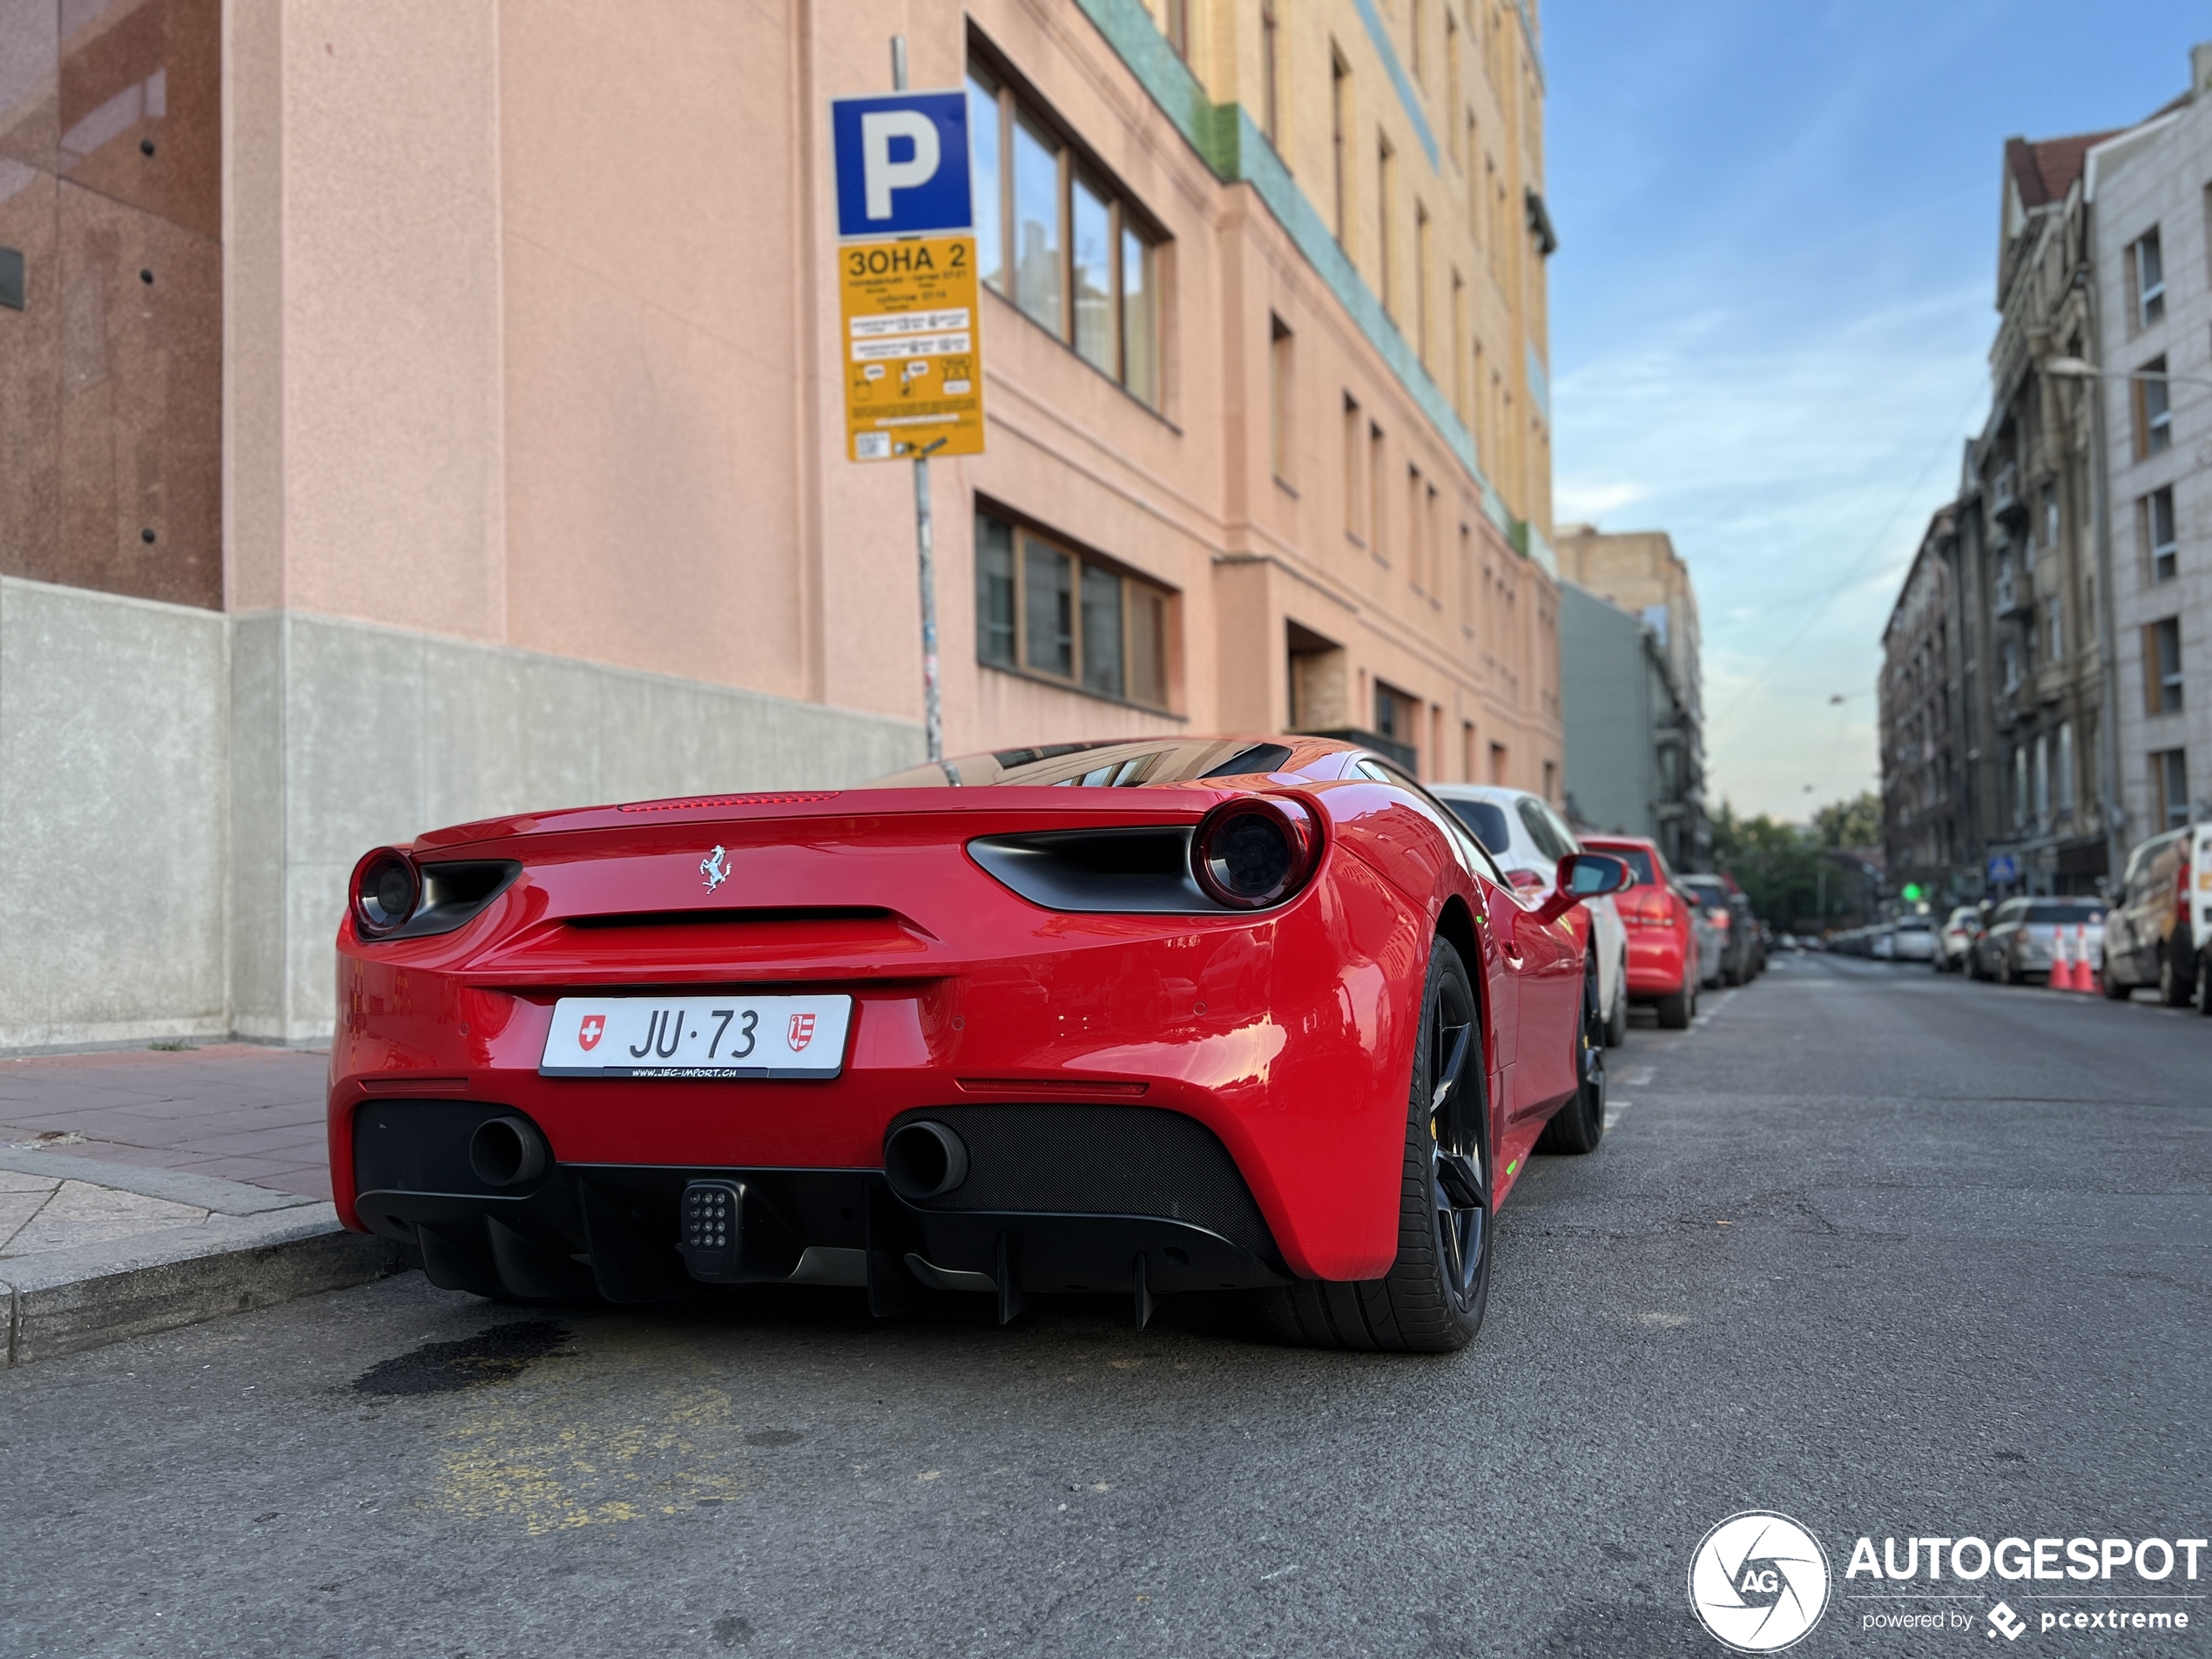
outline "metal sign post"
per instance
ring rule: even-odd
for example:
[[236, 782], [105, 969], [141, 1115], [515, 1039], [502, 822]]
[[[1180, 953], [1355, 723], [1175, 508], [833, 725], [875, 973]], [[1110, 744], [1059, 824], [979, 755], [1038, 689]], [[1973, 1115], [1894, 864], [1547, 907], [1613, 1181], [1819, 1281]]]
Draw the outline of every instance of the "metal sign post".
[[[917, 448], [914, 462], [920, 594], [922, 635], [927, 759], [933, 763], [943, 759], [939, 658], [934, 570], [934, 532], [928, 463], [929, 455], [949, 441], [941, 436]], [[908, 91], [906, 37], [895, 34], [892, 38], [894, 91]]]

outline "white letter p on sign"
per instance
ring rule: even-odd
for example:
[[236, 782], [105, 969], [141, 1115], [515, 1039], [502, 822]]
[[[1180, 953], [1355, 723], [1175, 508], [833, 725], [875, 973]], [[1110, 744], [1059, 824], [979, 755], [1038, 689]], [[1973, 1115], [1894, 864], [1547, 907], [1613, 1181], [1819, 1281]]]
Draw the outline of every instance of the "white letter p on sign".
[[[940, 142], [935, 124], [921, 111], [893, 110], [865, 113], [860, 117], [866, 218], [883, 220], [892, 216], [892, 192], [926, 184], [937, 172], [940, 162]], [[896, 137], [911, 140], [914, 152], [909, 159], [894, 163], [890, 158], [891, 141]]]

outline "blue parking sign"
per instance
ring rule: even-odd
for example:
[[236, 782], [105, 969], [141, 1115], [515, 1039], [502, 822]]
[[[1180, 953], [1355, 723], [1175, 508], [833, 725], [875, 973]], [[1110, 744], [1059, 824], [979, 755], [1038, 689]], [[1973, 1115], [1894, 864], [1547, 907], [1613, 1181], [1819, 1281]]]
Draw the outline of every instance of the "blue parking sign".
[[956, 90], [835, 98], [831, 107], [840, 238], [846, 239], [967, 231], [973, 228], [966, 93]]

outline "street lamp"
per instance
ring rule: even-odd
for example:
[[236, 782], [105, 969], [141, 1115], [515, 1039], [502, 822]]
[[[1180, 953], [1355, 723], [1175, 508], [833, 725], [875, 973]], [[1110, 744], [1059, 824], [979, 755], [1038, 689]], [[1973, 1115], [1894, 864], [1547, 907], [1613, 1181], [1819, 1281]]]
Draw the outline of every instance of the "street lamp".
[[2153, 381], [2212, 387], [2212, 378], [2150, 371], [2101, 369], [2082, 359], [2074, 356], [2060, 356], [2047, 360], [2040, 366], [2043, 373], [2053, 377], [2078, 380], [2105, 379]]

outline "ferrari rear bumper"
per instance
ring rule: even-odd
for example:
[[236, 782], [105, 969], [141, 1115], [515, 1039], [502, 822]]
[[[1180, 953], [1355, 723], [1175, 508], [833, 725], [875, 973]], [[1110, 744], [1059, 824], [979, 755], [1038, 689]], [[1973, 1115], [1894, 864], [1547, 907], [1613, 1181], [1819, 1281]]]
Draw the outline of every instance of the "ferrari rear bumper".
[[[479, 1294], [545, 1298], [597, 1293], [616, 1302], [663, 1301], [691, 1293], [698, 1282], [865, 1286], [877, 1312], [891, 1312], [930, 1289], [994, 1292], [1008, 1317], [1024, 1294], [1079, 1291], [1157, 1294], [1283, 1284], [1290, 1276], [1259, 1210], [1225, 1148], [1195, 1118], [1157, 1108], [1011, 1103], [946, 1108], [927, 1116], [951, 1127], [969, 1151], [969, 1170], [954, 1190], [917, 1202], [899, 1196], [878, 1170], [698, 1167], [557, 1163], [509, 1190], [489, 1185], [470, 1164], [470, 1139], [487, 1120], [517, 1116], [510, 1109], [474, 1101], [374, 1101], [354, 1115], [359, 1218], [373, 1231], [419, 1246], [433, 1283]], [[705, 1184], [732, 1197], [734, 1239], [711, 1260], [684, 1247], [686, 1196]]]

